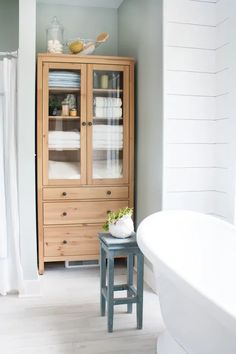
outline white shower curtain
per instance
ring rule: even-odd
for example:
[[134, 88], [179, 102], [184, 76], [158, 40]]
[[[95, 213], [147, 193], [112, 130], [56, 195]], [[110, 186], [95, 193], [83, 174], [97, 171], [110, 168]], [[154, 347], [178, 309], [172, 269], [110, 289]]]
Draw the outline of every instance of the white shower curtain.
[[17, 59], [6, 57], [0, 60], [0, 294], [5, 295], [11, 291], [21, 291], [23, 286], [23, 280], [22, 269], [20, 261], [19, 228], [18, 197], [17, 182], [17, 167], [16, 144], [17, 114], [17, 92], [16, 88], [17, 72]]

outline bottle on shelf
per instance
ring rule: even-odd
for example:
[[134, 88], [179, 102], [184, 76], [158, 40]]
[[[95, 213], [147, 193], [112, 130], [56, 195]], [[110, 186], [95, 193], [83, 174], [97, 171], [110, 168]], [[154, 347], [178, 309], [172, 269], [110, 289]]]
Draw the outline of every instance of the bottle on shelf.
[[109, 85], [111, 89], [118, 90], [120, 89], [120, 73], [116, 72], [112, 72], [111, 76], [110, 77], [110, 85]]
[[101, 88], [104, 89], [108, 89], [108, 77], [109, 79], [108, 75], [105, 74], [101, 76]]
[[99, 76], [97, 72], [94, 72], [93, 77], [93, 87], [96, 89], [100, 88], [99, 87]]

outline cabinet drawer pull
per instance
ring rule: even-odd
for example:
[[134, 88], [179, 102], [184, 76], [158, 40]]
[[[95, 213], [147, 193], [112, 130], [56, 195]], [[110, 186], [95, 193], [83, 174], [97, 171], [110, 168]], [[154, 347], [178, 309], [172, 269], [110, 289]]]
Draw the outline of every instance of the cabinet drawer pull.
[[112, 192], [109, 190], [107, 191], [107, 195], [111, 195]]
[[63, 214], [63, 216], [67, 216], [67, 212], [63, 212], [62, 216]]
[[62, 194], [64, 196], [68, 195], [66, 194], [68, 193], [64, 191]]
[[94, 124], [92, 122], [88, 122], [88, 125], [91, 126]]
[[62, 244], [63, 242], [63, 244], [67, 244], [67, 240], [63, 240]]
[[82, 122], [82, 126], [86, 126], [86, 122]]
[[107, 214], [111, 213], [111, 210], [107, 210]]

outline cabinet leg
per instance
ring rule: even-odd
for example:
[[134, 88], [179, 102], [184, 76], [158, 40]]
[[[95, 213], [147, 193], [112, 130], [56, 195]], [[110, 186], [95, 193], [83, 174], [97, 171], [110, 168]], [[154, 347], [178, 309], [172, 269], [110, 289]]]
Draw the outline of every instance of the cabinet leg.
[[43, 275], [45, 270], [44, 263], [45, 262], [39, 262], [39, 267], [38, 271], [39, 275]]

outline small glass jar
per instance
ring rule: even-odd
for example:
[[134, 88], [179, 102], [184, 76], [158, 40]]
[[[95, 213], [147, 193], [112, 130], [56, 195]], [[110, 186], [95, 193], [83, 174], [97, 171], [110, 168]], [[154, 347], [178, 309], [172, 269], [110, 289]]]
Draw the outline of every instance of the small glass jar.
[[76, 108], [72, 108], [70, 111], [70, 116], [72, 117], [76, 117], [77, 115], [77, 109]]
[[53, 53], [62, 53], [63, 51], [63, 35], [64, 29], [63, 27], [58, 20], [56, 16], [55, 16], [52, 21], [50, 25], [47, 29], [47, 48], [48, 52]]
[[69, 103], [65, 102], [62, 102], [62, 114], [60, 115], [65, 116], [69, 116]]

